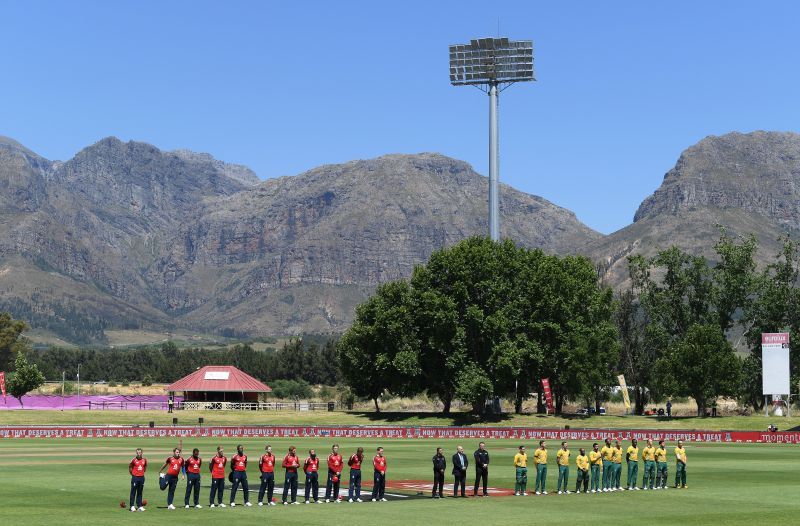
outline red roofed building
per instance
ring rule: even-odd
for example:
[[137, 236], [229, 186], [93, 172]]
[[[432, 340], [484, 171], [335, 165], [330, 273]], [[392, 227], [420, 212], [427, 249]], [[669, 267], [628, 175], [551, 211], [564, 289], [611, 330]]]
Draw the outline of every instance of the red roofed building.
[[233, 366], [205, 366], [165, 388], [172, 395], [183, 392], [185, 402], [258, 402], [267, 393], [273, 391], [270, 387]]

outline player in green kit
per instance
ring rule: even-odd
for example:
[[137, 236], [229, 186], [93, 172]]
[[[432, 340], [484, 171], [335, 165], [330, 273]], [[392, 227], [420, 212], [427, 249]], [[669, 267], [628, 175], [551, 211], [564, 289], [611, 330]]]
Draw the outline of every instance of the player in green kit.
[[602, 477], [602, 492], [608, 492], [612, 491], [613, 473], [614, 472], [612, 459], [614, 454], [614, 449], [611, 445], [611, 439], [607, 438], [605, 440], [605, 445], [601, 448], [600, 452], [602, 459], [603, 472]]
[[567, 447], [567, 442], [562, 442], [561, 448], [557, 452], [557, 462], [559, 473], [557, 487], [558, 494], [567, 494], [571, 493], [568, 489], [569, 465], [570, 452]]
[[602, 487], [600, 481], [600, 475], [602, 468], [602, 455], [600, 452], [598, 444], [594, 442], [592, 451], [590, 451], [589, 456], [591, 475], [591, 492], [596, 493], [602, 491]]
[[686, 451], [683, 445], [683, 441], [679, 440], [676, 449], [675, 447], [676, 465], [675, 488], [681, 487], [685, 489], [688, 488], [686, 481]]
[[667, 489], [668, 466], [667, 465], [667, 453], [664, 440], [658, 442], [659, 446], [655, 451], [656, 469], [656, 489]]
[[638, 460], [639, 451], [637, 439], [632, 439], [631, 444], [626, 450], [627, 470], [627, 490], [640, 490], [637, 486], [638, 470], [639, 465]]
[[644, 469], [642, 483], [642, 490], [653, 490], [656, 477], [656, 472], [655, 455], [656, 449], [652, 443], [652, 439], [648, 439], [646, 447], [642, 451], [642, 455], [644, 462]]

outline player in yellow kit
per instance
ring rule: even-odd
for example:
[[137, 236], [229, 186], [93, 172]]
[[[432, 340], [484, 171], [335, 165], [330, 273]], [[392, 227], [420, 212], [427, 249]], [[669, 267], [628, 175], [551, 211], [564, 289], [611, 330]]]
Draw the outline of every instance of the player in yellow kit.
[[667, 453], [664, 440], [660, 440], [658, 443], [658, 447], [655, 452], [656, 468], [656, 485], [655, 489], [667, 489], [667, 478], [668, 474], [667, 459]]
[[562, 442], [561, 447], [557, 452], [557, 462], [559, 473], [557, 487], [558, 494], [567, 494], [571, 493], [568, 489], [569, 464], [570, 452], [567, 447], [567, 442]]
[[535, 491], [537, 495], [544, 494], [542, 495], [547, 495], [545, 487], [546, 486], [547, 464], [547, 456], [548, 454], [545, 441], [541, 440], [539, 443], [539, 447], [534, 453], [534, 462], [536, 469]]
[[610, 438], [605, 438], [605, 445], [601, 448], [600, 453], [602, 457], [603, 475], [603, 492], [607, 492], [612, 491], [613, 473], [613, 464], [612, 460], [613, 456], [613, 449]]
[[675, 488], [681, 487], [685, 489], [688, 488], [686, 481], [686, 452], [682, 441], [679, 440], [677, 446], [674, 451], [676, 458], [676, 465]]
[[637, 486], [638, 470], [639, 464], [638, 459], [639, 451], [637, 439], [632, 439], [631, 444], [626, 450], [627, 472], [627, 490], [640, 490]]
[[585, 448], [579, 448], [579, 454], [576, 458], [576, 466], [577, 470], [576, 479], [576, 486], [575, 493], [581, 493], [581, 484], [583, 487], [583, 493], [589, 493], [589, 481], [590, 459], [585, 453]]
[[589, 458], [591, 474], [591, 492], [594, 493], [601, 491], [602, 487], [600, 481], [600, 474], [602, 470], [602, 456], [600, 452], [598, 444], [594, 442], [592, 451], [589, 454]]
[[527, 464], [528, 458], [525, 450], [525, 446], [519, 446], [519, 452], [514, 456], [515, 476], [515, 496], [527, 496], [526, 488], [527, 484]]
[[613, 457], [612, 455], [613, 470], [612, 491], [622, 490], [620, 485], [622, 461], [623, 454], [620, 442], [616, 439], [615, 444], [613, 451]]
[[648, 439], [646, 447], [642, 449], [642, 457], [644, 461], [644, 470], [642, 482], [642, 490], [653, 490], [656, 477], [656, 469], [655, 456], [656, 448], [653, 446], [652, 439]]

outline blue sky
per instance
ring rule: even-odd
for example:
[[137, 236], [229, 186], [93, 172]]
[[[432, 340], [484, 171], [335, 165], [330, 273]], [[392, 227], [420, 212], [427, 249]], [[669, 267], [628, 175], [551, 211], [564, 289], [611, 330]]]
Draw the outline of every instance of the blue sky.
[[0, 44], [3, 50], [3, 78], [0, 84], [0, 131], [50, 159], [65, 159], [106, 135], [152, 143], [163, 149], [188, 148], [252, 167], [262, 178], [296, 174], [318, 165], [373, 157], [388, 153], [435, 151], [468, 161], [481, 173], [487, 173], [488, 98], [474, 88], [449, 86], [447, 45], [483, 36], [501, 35], [534, 41], [537, 82], [513, 86], [501, 95], [501, 181], [574, 210], [586, 224], [607, 234], [628, 224], [641, 200], [655, 190], [682, 150], [708, 135], [759, 129], [797, 131], [800, 120], [797, 22], [800, 9], [790, 2], [681, 1], [665, 2], [469, 2], [342, 2], [20, 1], [0, 0]]

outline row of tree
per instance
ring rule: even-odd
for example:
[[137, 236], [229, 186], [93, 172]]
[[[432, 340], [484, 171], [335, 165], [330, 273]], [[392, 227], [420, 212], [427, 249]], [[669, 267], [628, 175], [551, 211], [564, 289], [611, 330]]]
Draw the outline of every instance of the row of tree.
[[[528, 394], [536, 391], [538, 411], [544, 411], [540, 381], [549, 378], [558, 413], [567, 399], [598, 405], [608, 397], [618, 374], [626, 374], [638, 414], [648, 402], [668, 396], [692, 396], [698, 403], [698, 414], [704, 414], [708, 404], [720, 396], [739, 396], [757, 407], [763, 403], [760, 391], [760, 334], [787, 328], [793, 333], [800, 328], [797, 244], [787, 239], [775, 262], [758, 272], [754, 258], [757, 247], [754, 239], [733, 239], [723, 231], [715, 249], [715, 263], [672, 247], [651, 258], [636, 256], [629, 258], [630, 286], [617, 295], [598, 278], [602, 273], [587, 258], [576, 256], [561, 257], [515, 246], [511, 241], [494, 242], [478, 236], [434, 253], [426, 264], [417, 267], [410, 280], [387, 283], [357, 309], [354, 323], [339, 341], [338, 352], [344, 378], [356, 395], [376, 401], [386, 392], [402, 396], [425, 392], [441, 399], [446, 414], [454, 397], [472, 404], [475, 412], [483, 412], [487, 400], [493, 397], [513, 397], [517, 413]], [[734, 338], [752, 351], [743, 361], [734, 350]], [[794, 382], [798, 381], [797, 351], [792, 356]]]

